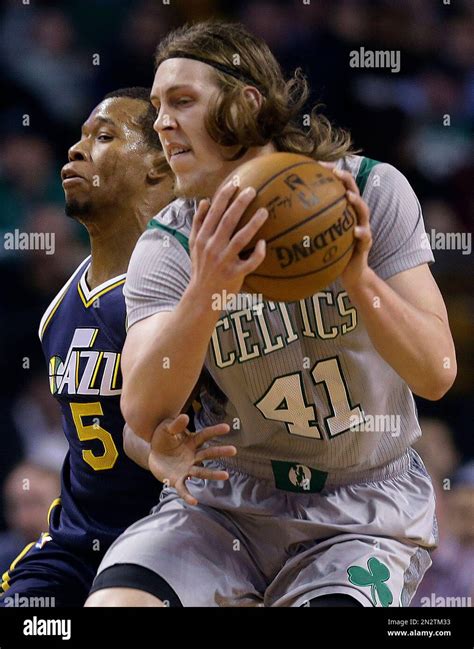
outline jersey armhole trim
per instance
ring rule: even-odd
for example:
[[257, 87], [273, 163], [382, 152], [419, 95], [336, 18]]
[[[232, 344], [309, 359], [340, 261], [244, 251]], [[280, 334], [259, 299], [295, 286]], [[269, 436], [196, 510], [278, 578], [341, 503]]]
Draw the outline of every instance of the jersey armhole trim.
[[163, 230], [167, 232], [176, 238], [179, 243], [183, 246], [188, 255], [190, 255], [189, 245], [189, 241], [188, 237], [187, 237], [177, 230], [165, 225], [158, 222], [154, 219], [152, 219], [147, 226], [148, 229], [157, 228]]
[[360, 165], [359, 170], [355, 179], [361, 195], [362, 196], [366, 186], [368, 178], [373, 168], [381, 162], [379, 161], [365, 157], [363, 157]]
[[89, 255], [76, 269], [66, 283], [51, 302], [42, 316], [39, 327], [38, 334], [41, 342], [48, 325], [54, 314], [64, 298], [69, 288], [73, 281], [91, 259], [91, 255]]

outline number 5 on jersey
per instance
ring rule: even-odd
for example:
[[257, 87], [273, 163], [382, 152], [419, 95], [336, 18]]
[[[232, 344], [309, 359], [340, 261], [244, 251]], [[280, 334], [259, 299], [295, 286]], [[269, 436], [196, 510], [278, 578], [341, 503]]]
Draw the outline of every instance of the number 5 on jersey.
[[89, 449], [82, 451], [82, 455], [85, 462], [91, 466], [95, 471], [112, 469], [118, 457], [118, 452], [111, 434], [101, 427], [96, 424], [85, 425], [83, 422], [83, 417], [96, 417], [104, 415], [100, 402], [94, 402], [92, 403], [70, 403], [71, 411], [78, 436], [81, 441], [99, 439], [105, 449], [103, 455], [96, 455]]
[[[296, 372], [275, 379], [263, 397], [255, 404], [266, 419], [271, 419], [285, 423], [290, 434], [318, 439], [324, 439], [317, 421], [317, 414], [315, 406], [310, 403], [305, 394], [301, 372]], [[331, 438], [355, 428], [364, 421], [364, 414], [360, 405], [352, 406], [338, 357], [334, 357], [317, 362], [310, 373], [315, 384], [323, 384], [327, 395], [329, 405], [332, 412], [324, 421], [327, 434]]]

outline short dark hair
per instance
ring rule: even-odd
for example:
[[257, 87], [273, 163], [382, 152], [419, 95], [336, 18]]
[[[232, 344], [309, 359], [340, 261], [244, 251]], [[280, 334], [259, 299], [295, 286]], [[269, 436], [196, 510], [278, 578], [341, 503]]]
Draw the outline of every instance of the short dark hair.
[[141, 87], [127, 87], [110, 92], [102, 99], [105, 100], [111, 98], [127, 98], [136, 99], [145, 102], [147, 105], [147, 109], [143, 116], [140, 119], [140, 123], [146, 142], [150, 147], [162, 150], [162, 147], [158, 136], [153, 127], [156, 117], [155, 110], [150, 101], [151, 88]]

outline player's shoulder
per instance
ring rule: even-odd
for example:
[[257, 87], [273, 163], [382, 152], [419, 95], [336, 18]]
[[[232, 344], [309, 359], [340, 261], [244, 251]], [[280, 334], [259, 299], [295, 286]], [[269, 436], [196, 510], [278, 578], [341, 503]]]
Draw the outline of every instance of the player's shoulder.
[[366, 198], [373, 194], [374, 189], [380, 188], [383, 190], [379, 194], [391, 195], [408, 192], [414, 194], [413, 190], [406, 176], [392, 164], [374, 159], [364, 156], [354, 154], [343, 157], [337, 163], [338, 168], [348, 171], [354, 176], [357, 185], [362, 196]]
[[158, 236], [163, 232], [178, 232], [187, 237], [188, 237], [191, 229], [193, 216], [195, 212], [195, 201], [179, 198], [174, 201], [161, 210], [158, 214], [153, 217], [148, 224], [143, 237], [152, 238]]
[[[150, 220], [145, 230], [139, 239], [133, 252], [129, 267], [129, 271], [144, 263], [146, 259], [152, 258], [156, 261], [162, 257], [179, 255], [183, 253], [189, 257], [189, 239], [195, 207], [194, 201], [182, 199], [176, 199], [162, 210]], [[156, 254], [159, 249], [160, 253]]]
[[90, 263], [91, 256], [89, 254], [77, 267], [46, 309], [40, 322], [38, 333], [40, 340], [41, 340], [49, 322], [56, 311], [76, 279], [79, 279], [84, 271]]

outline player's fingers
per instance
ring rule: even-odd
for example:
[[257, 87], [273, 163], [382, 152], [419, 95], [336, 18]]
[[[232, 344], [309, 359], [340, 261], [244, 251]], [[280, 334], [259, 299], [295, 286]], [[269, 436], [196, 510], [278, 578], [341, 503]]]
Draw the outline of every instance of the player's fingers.
[[216, 235], [224, 245], [230, 240], [240, 219], [247, 208], [254, 199], [256, 195], [256, 190], [252, 187], [247, 187], [241, 191], [228, 208], [220, 221], [216, 231]]
[[194, 440], [197, 448], [207, 441], [215, 437], [227, 434], [231, 430], [228, 424], [223, 423], [213, 426], [204, 428], [198, 432], [195, 436]]
[[189, 473], [190, 476], [195, 477], [206, 480], [228, 480], [229, 476], [228, 472], [223, 470], [215, 470], [204, 467], [193, 466]]
[[333, 172], [338, 179], [342, 181], [347, 190], [354, 192], [355, 194], [359, 194], [359, 190], [356, 183], [354, 178], [350, 172], [338, 169], [334, 169]]
[[367, 250], [371, 247], [372, 241], [371, 233], [370, 228], [361, 226], [356, 226], [354, 229], [354, 235], [357, 240], [358, 244], [358, 251]]
[[354, 208], [356, 212], [358, 223], [358, 225], [365, 227], [369, 227], [369, 221], [370, 211], [368, 206], [359, 193], [356, 193], [351, 190], [347, 191], [347, 198], [349, 202]]
[[266, 241], [262, 239], [258, 241], [252, 254], [244, 261], [240, 262], [239, 267], [239, 272], [243, 274], [243, 275], [247, 275], [255, 271], [261, 264], [264, 261], [266, 253]]
[[268, 217], [268, 210], [265, 208], [259, 208], [247, 224], [232, 237], [228, 250], [229, 254], [233, 256], [240, 253], [245, 246], [252, 240]]
[[184, 431], [189, 423], [189, 416], [183, 413], [182, 413], [174, 419], [168, 420], [167, 427], [167, 431], [170, 435], [175, 436]]
[[200, 228], [199, 233], [200, 234], [195, 236], [205, 243], [213, 235], [222, 218], [224, 213], [227, 208], [232, 197], [236, 193], [237, 187], [232, 182], [228, 182], [218, 190], [213, 199], [206, 215]]
[[210, 203], [209, 199], [202, 199], [199, 203], [198, 207], [193, 218], [192, 226], [189, 241], [189, 246], [192, 251], [193, 245], [194, 247], [194, 242], [198, 233], [199, 232], [205, 217], [208, 212], [210, 207]]
[[336, 163], [335, 162], [319, 161], [318, 161], [320, 165], [331, 170], [335, 169], [336, 165]]
[[189, 505], [194, 506], [198, 504], [198, 500], [190, 494], [185, 484], [185, 482], [188, 476], [178, 479], [175, 483], [174, 487], [181, 498]]
[[237, 451], [236, 447], [231, 445], [226, 446], [211, 446], [202, 450], [198, 451], [195, 456], [195, 463], [203, 462], [205, 460], [216, 459], [224, 457], [231, 457], [236, 455]]

